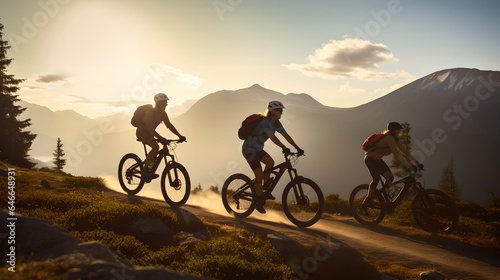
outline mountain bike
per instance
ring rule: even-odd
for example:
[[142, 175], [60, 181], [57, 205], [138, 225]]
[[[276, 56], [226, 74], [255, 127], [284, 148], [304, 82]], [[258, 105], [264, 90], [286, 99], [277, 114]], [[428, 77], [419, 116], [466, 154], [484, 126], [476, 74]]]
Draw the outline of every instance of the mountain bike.
[[[185, 167], [176, 161], [174, 155], [170, 153], [176, 148], [176, 144], [183, 142], [180, 140], [167, 140], [163, 144], [157, 139], [154, 140], [164, 146], [160, 149], [153, 162], [154, 164], [152, 172], [155, 173], [163, 159], [165, 162], [165, 167], [161, 175], [161, 188], [164, 199], [171, 207], [179, 207], [185, 204], [189, 197], [191, 188], [189, 175]], [[133, 153], [127, 153], [120, 161], [118, 169], [118, 176], [121, 187], [128, 195], [134, 195], [140, 192], [144, 186], [145, 182], [141, 175], [144, 167], [144, 161], [137, 155]], [[146, 158], [147, 154], [146, 144], [143, 144]]]
[[[291, 222], [300, 227], [307, 227], [312, 225], [319, 220], [324, 210], [324, 199], [322, 191], [315, 182], [307, 178], [298, 175], [296, 169], [292, 167], [298, 162], [298, 157], [304, 154], [288, 152], [284, 153], [285, 161], [282, 163], [264, 172], [265, 173], [272, 173], [264, 185], [264, 196], [270, 195], [278, 183], [285, 171], [288, 171], [291, 180], [284, 189], [281, 200], [284, 213]], [[223, 205], [228, 212], [236, 217], [241, 218], [247, 217], [254, 211], [257, 200], [255, 186], [255, 181], [243, 174], [238, 173], [230, 176], [225, 182], [221, 190]]]
[[[423, 229], [430, 232], [439, 232], [448, 233], [454, 230], [458, 223], [459, 217], [459, 213], [458, 208], [453, 200], [445, 193], [439, 190], [433, 189], [424, 189], [421, 183], [416, 180], [422, 176], [423, 167], [412, 168], [407, 176], [393, 183], [388, 187], [384, 182], [381, 188], [377, 188], [372, 205], [368, 203], [363, 203], [368, 193], [368, 184], [358, 185], [351, 193], [349, 200], [351, 212], [356, 220], [362, 224], [375, 225], [382, 221], [385, 215], [393, 212], [396, 207], [406, 198], [411, 189], [417, 194], [413, 199], [411, 207], [413, 216], [418, 225]], [[403, 183], [404, 185], [397, 194], [391, 197], [385, 190]]]

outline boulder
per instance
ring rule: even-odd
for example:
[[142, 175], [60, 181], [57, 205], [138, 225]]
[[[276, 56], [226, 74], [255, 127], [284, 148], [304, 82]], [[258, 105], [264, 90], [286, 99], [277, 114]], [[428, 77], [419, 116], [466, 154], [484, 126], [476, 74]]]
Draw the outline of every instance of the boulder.
[[[44, 220], [18, 215], [10, 216], [6, 210], [2, 209], [0, 213], [0, 219], [5, 221], [9, 218], [16, 218], [15, 223], [17, 260], [22, 260], [26, 262], [42, 262], [47, 261], [56, 263], [58, 262], [70, 264], [70, 269], [64, 274], [64, 279], [108, 280], [113, 279], [177, 279], [184, 280], [205, 279], [176, 272], [162, 268], [144, 268], [136, 269], [126, 260], [117, 255], [106, 246], [97, 242], [82, 242], [63, 228]], [[146, 234], [156, 222], [147, 222], [143, 221], [136, 222], [136, 225], [144, 225], [142, 229]], [[0, 233], [1, 239], [8, 238], [8, 234]], [[2, 245], [8, 244], [1, 240]], [[165, 230], [160, 225], [160, 230]]]

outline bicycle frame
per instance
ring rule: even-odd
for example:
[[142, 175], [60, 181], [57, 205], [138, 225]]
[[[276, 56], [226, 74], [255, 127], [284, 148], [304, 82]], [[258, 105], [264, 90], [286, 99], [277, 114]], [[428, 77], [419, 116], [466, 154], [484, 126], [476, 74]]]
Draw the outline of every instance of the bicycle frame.
[[[291, 181], [298, 177], [297, 170], [293, 168], [289, 159], [286, 155], [285, 158], [285, 162], [282, 163], [267, 170], [263, 173], [270, 173], [275, 175], [275, 178], [271, 185], [265, 191], [271, 193], [275, 188], [286, 170], [288, 171]], [[240, 189], [235, 192], [234, 196], [239, 199], [244, 199], [246, 198], [239, 196], [249, 187], [254, 188], [254, 185], [252, 184], [249, 185], [245, 184]], [[295, 188], [294, 190], [297, 197], [302, 197], [297, 194], [297, 190]]]
[[414, 176], [414, 174], [410, 173], [409, 175], [403, 178], [392, 183], [391, 186], [398, 185], [396, 184], [404, 183], [404, 185], [402, 189], [398, 194], [396, 198], [392, 202], [387, 193], [384, 189], [386, 189], [386, 184], [381, 184], [384, 186], [383, 187], [380, 191], [384, 197], [387, 204], [393, 207], [394, 208], [401, 203], [404, 198], [410, 189], [414, 188], [419, 192], [423, 189], [422, 185], [418, 182], [416, 180]]
[[[292, 167], [290, 160], [286, 154], [285, 156], [285, 162], [282, 163], [272, 168], [265, 171], [264, 170], [264, 174], [270, 173], [275, 175], [275, 177], [273, 181], [269, 187], [265, 190], [263, 191], [266, 191], [270, 193], [274, 190], [285, 171], [286, 170], [288, 171], [290, 178], [291, 182], [292, 181], [299, 176], [296, 169]], [[299, 197], [301, 196], [296, 196]]]
[[[163, 148], [159, 150], [153, 161], [154, 162], [154, 166], [152, 170], [154, 173], [157, 170], [160, 164], [162, 159], [164, 159], [166, 166], [175, 162], [175, 158], [174, 155], [170, 154], [168, 147], [169, 144], [163, 146]], [[143, 144], [144, 147], [145, 157], [147, 157], [147, 151], [146, 144]], [[166, 157], [170, 157], [171, 159], [169, 162]]]

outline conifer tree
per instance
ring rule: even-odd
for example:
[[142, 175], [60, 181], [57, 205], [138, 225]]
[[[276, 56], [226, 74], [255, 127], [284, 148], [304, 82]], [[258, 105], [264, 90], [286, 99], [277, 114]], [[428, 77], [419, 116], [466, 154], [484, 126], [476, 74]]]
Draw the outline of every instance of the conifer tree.
[[454, 161], [452, 157], [450, 163], [446, 168], [443, 169], [441, 180], [438, 186], [443, 191], [449, 195], [452, 199], [456, 200], [460, 199], [460, 194], [461, 192], [459, 187], [457, 183], [456, 182], [454, 175]]
[[59, 137], [58, 139], [56, 148], [53, 154], [54, 155], [54, 159], [53, 163], [55, 164], [55, 169], [60, 172], [66, 164], [66, 159], [62, 158], [65, 154], [62, 148], [63, 146], [62, 142]]
[[8, 42], [3, 40], [3, 26], [0, 22], [0, 136], [0, 160], [4, 160], [10, 163], [22, 167], [30, 168], [35, 164], [28, 159], [28, 152], [36, 135], [24, 130], [26, 128], [31, 125], [30, 119], [22, 120], [18, 120], [19, 115], [26, 109], [14, 104], [20, 100], [16, 94], [20, 84], [25, 79], [17, 79], [12, 75], [7, 74], [7, 68], [13, 60], [7, 58], [7, 50], [10, 49]]
[[[402, 129], [400, 134], [398, 137], [400, 143], [411, 153], [411, 137], [409, 134], [411, 130], [411, 126], [408, 122], [404, 122], [400, 124], [405, 128], [403, 129]], [[395, 176], [400, 177], [405, 177], [409, 170], [397, 159], [394, 157], [392, 161], [391, 169], [392, 168], [397, 170], [394, 174]]]

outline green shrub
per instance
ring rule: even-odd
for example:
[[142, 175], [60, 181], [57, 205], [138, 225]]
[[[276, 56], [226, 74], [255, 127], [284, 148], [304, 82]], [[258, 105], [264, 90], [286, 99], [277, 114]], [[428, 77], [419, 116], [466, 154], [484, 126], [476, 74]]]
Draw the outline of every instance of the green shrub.
[[332, 194], [325, 197], [325, 213], [334, 214], [339, 214], [343, 216], [352, 216], [351, 214], [348, 200], [340, 199], [339, 195], [337, 194]]
[[110, 249], [126, 259], [130, 259], [133, 264], [138, 265], [143, 265], [140, 261], [145, 255], [151, 254], [151, 252], [148, 248], [148, 246], [138, 240], [133, 236], [127, 235], [117, 234], [111, 231], [103, 230], [95, 230], [91, 231], [87, 231], [83, 232], [73, 231], [71, 233], [82, 241], [86, 242], [95, 241], [99, 242], [109, 247]]

